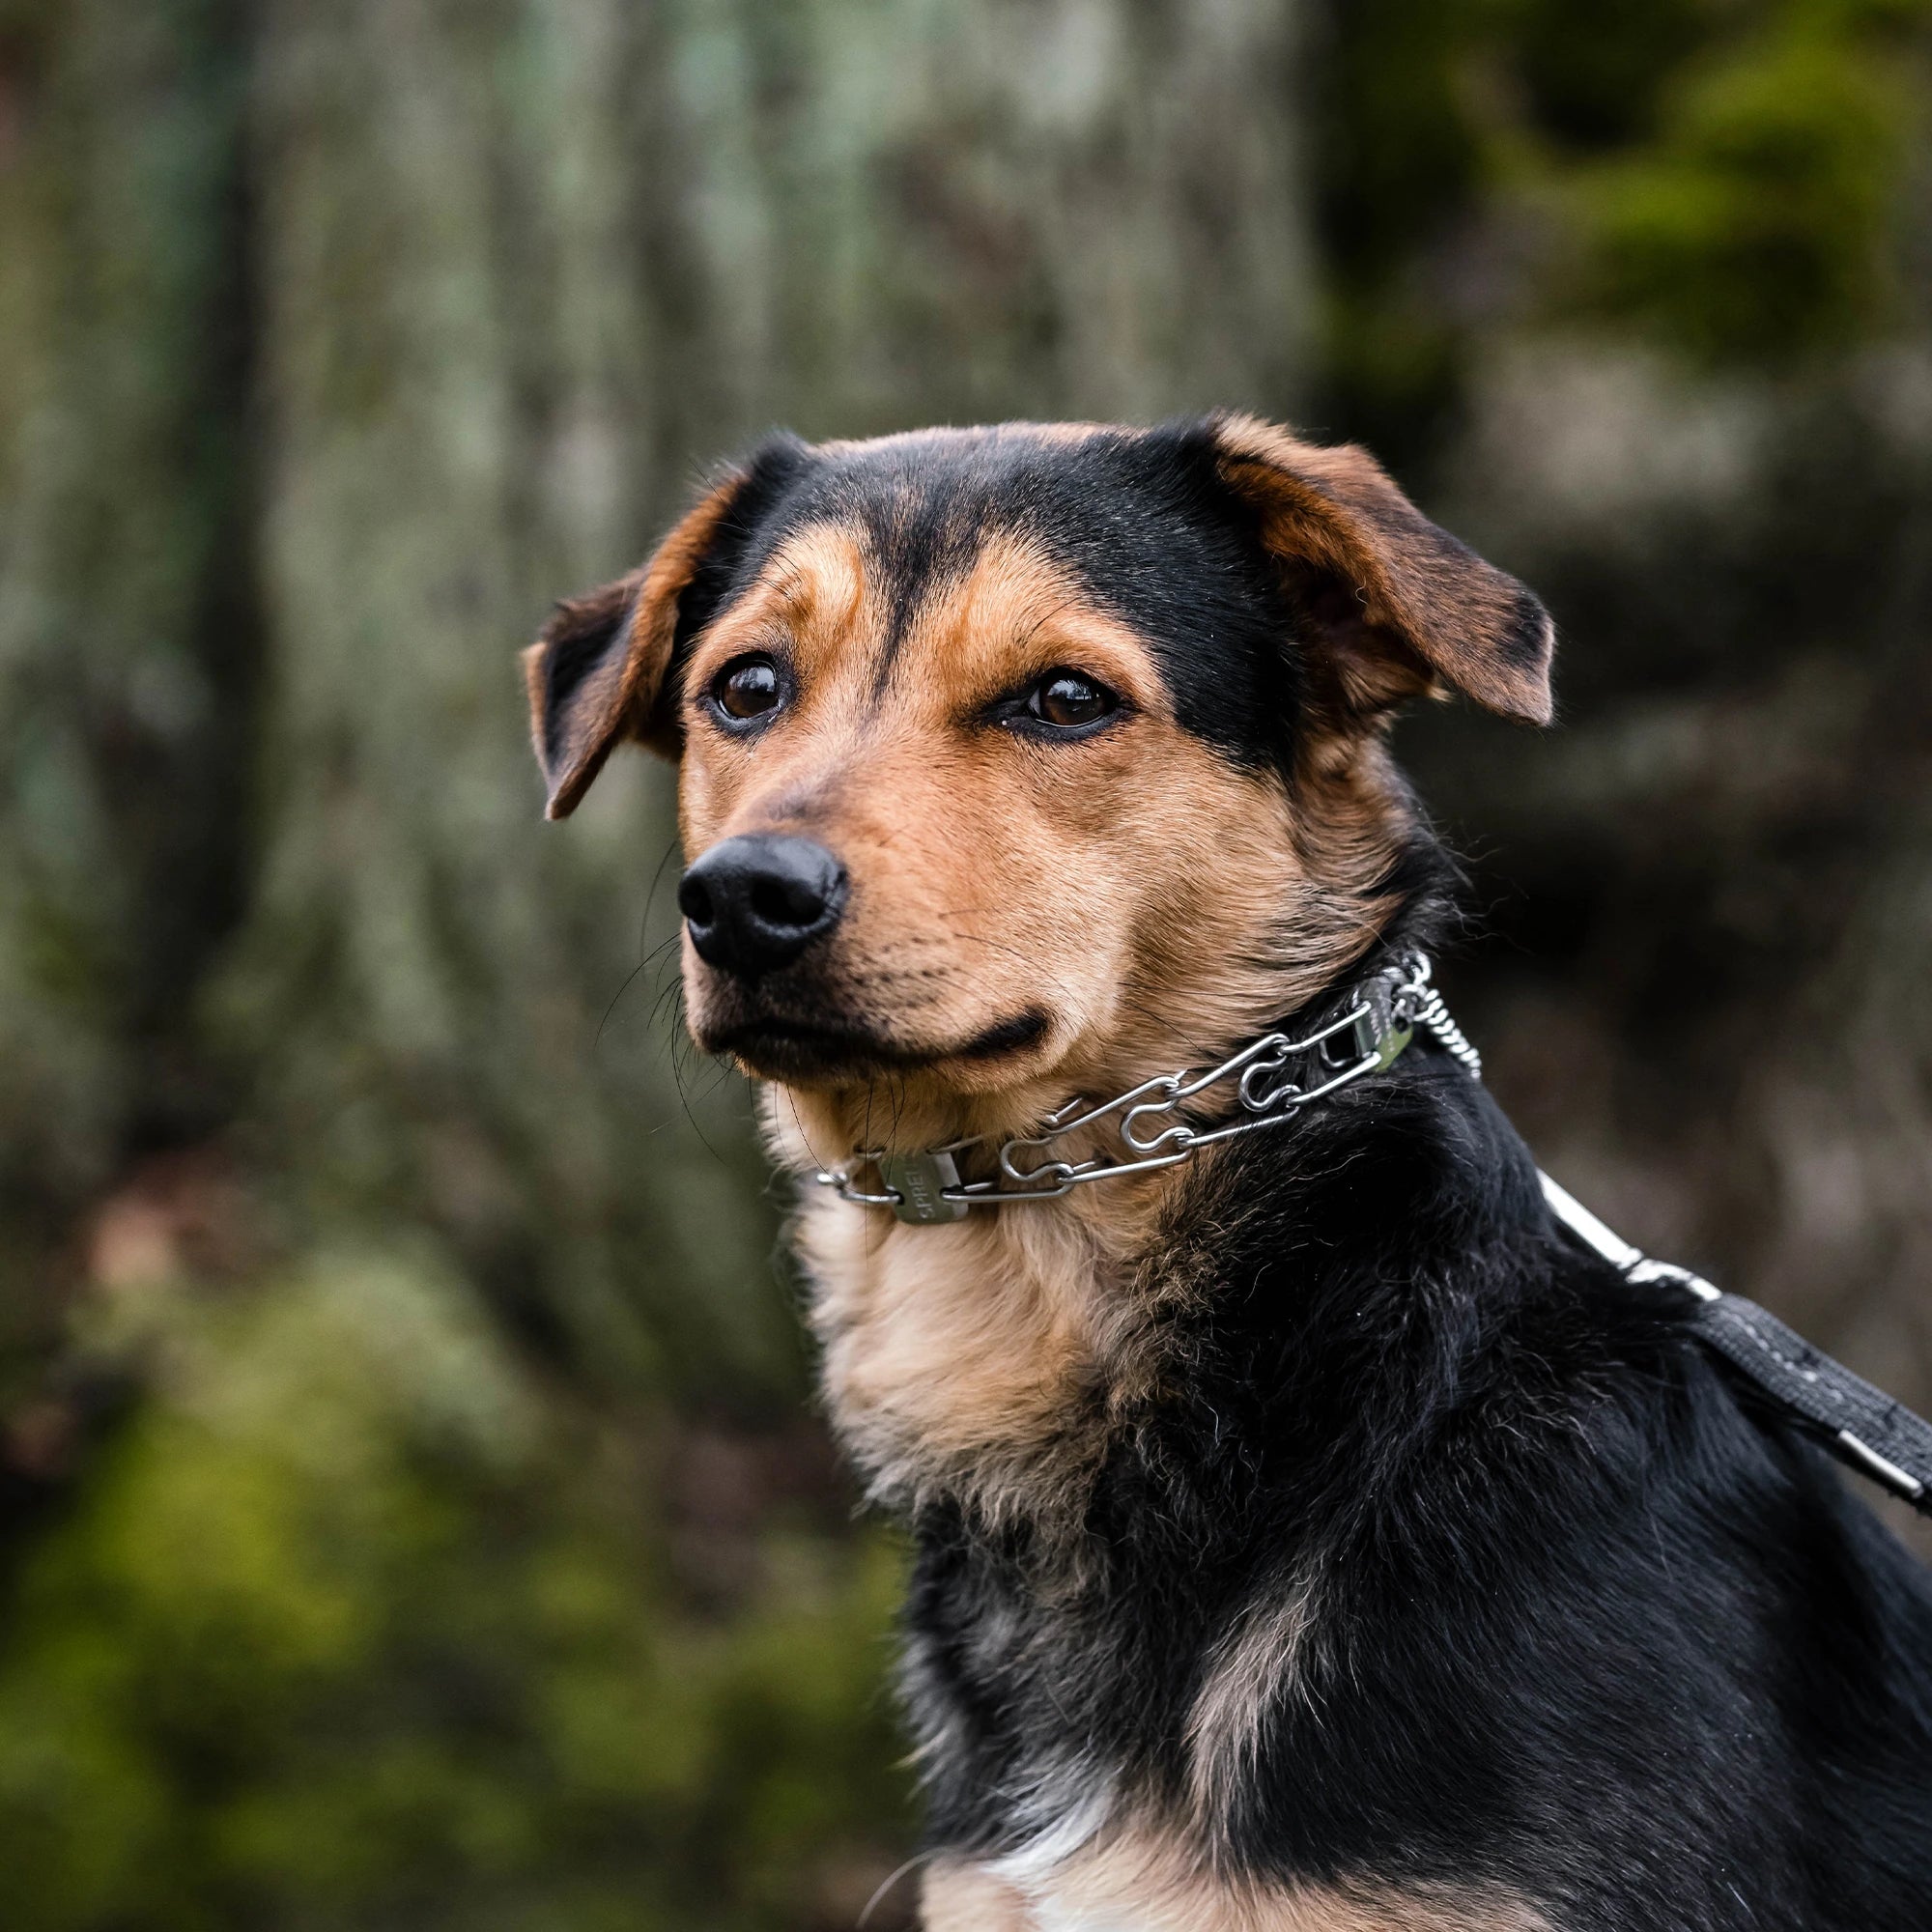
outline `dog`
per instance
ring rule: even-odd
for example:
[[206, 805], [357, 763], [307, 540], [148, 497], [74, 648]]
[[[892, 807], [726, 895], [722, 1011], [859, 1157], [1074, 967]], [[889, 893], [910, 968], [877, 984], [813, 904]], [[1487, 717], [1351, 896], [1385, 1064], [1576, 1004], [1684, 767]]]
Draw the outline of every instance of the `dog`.
[[[1449, 920], [1454, 872], [1385, 748], [1390, 720], [1409, 699], [1454, 695], [1530, 725], [1549, 723], [1552, 625], [1534, 595], [1424, 517], [1367, 454], [1223, 413], [1150, 429], [1018, 424], [813, 445], [780, 436], [715, 480], [641, 569], [559, 609], [525, 661], [551, 816], [571, 812], [614, 746], [635, 739], [680, 761], [684, 990], [695, 1039], [759, 1079], [776, 1155], [802, 1179], [796, 1226], [831, 1417], [870, 1495], [911, 1532], [901, 1686], [929, 1813], [922, 1911], [928, 1932], [1870, 1931], [1932, 1927], [1932, 1583], [1805, 1439], [1689, 1339], [1686, 1287], [1621, 1273], [1553, 1220], [1522, 1142], [1457, 1055], [1422, 1033], [1392, 1058], [1393, 1019], [1351, 1037], [1371, 986], [1420, 999], [1414, 964]], [[1356, 1072], [1245, 1133], [1228, 1085], [1167, 1079], [1327, 1031]], [[1327, 1048], [1296, 1061], [1298, 1095], [1334, 1074]]]

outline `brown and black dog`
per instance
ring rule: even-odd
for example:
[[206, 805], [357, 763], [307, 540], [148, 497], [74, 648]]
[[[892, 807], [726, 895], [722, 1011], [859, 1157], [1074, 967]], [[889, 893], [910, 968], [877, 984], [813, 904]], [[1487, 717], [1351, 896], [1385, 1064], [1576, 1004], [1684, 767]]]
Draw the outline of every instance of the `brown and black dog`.
[[[917, 1546], [902, 1681], [930, 1806], [925, 1922], [937, 1932], [1359, 1932], [1385, 1927], [1901, 1928], [1932, 1924], [1932, 1592], [1796, 1434], [1753, 1417], [1685, 1332], [1683, 1289], [1631, 1283], [1552, 1224], [1526, 1152], [1479, 1085], [1422, 1041], [1393, 1065], [1270, 1133], [1206, 1148], [1196, 1160], [925, 1226], [808, 1184], [797, 1223], [835, 1423], [876, 1498], [908, 1520]], [[1272, 1027], [1305, 1031], [1442, 921], [1448, 867], [1385, 751], [1386, 725], [1405, 699], [1456, 692], [1512, 719], [1548, 721], [1551, 628], [1535, 597], [1425, 519], [1362, 451], [1314, 446], [1254, 418], [1222, 416], [1150, 429], [1020, 425], [812, 445], [779, 438], [717, 482], [639, 572], [561, 609], [526, 660], [538, 752], [560, 818], [627, 738], [680, 758], [687, 1012], [696, 1040], [764, 1080], [772, 1145], [802, 1177], [957, 1143], [963, 1176], [1066, 1102], [1220, 1060]]]

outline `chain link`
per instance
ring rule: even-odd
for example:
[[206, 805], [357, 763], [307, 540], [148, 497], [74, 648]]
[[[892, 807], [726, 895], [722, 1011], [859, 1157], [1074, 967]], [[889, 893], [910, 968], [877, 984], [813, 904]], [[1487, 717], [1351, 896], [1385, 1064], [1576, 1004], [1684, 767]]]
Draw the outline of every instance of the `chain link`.
[[[960, 1180], [956, 1156], [988, 1142], [989, 1136], [972, 1137], [905, 1154], [881, 1148], [858, 1151], [849, 1166], [817, 1171], [812, 1179], [856, 1205], [890, 1208], [902, 1221], [928, 1223], [960, 1219], [973, 1208], [1060, 1199], [1078, 1185], [1177, 1166], [1207, 1146], [1283, 1124], [1301, 1110], [1391, 1065], [1421, 1026], [1474, 1076], [1480, 1078], [1481, 1058], [1454, 1022], [1432, 983], [1430, 959], [1419, 952], [1363, 982], [1347, 1011], [1298, 1040], [1277, 1031], [1262, 1037], [1206, 1072], [1184, 1069], [1157, 1076], [1096, 1105], [1077, 1096], [1050, 1115], [1040, 1132], [1001, 1142], [992, 1178]], [[1197, 1126], [1179, 1112], [1186, 1102], [1232, 1079], [1242, 1115], [1218, 1126]], [[1111, 1126], [1123, 1151], [1075, 1160], [1052, 1155], [1052, 1147], [1065, 1137], [1103, 1125]], [[882, 1186], [867, 1189], [856, 1177], [867, 1165], [879, 1171]]]
[[1432, 1034], [1442, 1047], [1477, 1081], [1482, 1079], [1482, 1056], [1448, 1011], [1438, 989], [1426, 983], [1428, 961], [1423, 959], [1423, 983], [1412, 1009], [1413, 1024]]

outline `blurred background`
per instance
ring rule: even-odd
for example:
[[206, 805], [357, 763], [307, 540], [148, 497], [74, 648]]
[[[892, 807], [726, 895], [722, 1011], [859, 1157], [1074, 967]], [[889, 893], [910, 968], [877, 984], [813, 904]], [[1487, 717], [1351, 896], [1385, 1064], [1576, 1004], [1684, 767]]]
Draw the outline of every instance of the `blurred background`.
[[[1932, 99], [1924, 0], [0, 0], [0, 1906], [7, 1932], [819, 1932], [852, 1925], [915, 1829], [885, 1681], [898, 1552], [855, 1512], [817, 1418], [744, 1089], [678, 1042], [669, 773], [620, 759], [568, 827], [544, 826], [514, 657], [551, 603], [636, 562], [706, 464], [780, 422], [812, 437], [1028, 414], [1144, 418], [1226, 402], [1373, 443], [1424, 506], [1542, 590], [1559, 617], [1561, 727], [1544, 735], [1435, 710], [1399, 740], [1471, 876], [1469, 930], [1441, 973], [1500, 1094], [1552, 1171], [1631, 1236], [1769, 1303], [1907, 1400], [1932, 1404]], [[905, 1924], [903, 1883], [870, 1922]]]

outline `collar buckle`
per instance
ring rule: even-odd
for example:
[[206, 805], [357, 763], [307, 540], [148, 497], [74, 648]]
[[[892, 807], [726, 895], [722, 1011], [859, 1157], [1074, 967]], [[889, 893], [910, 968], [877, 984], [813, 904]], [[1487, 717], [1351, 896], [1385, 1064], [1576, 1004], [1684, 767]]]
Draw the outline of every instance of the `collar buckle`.
[[1361, 990], [1361, 1006], [1353, 1019], [1352, 1039], [1356, 1058], [1373, 1060], [1373, 1070], [1380, 1071], [1393, 1064], [1412, 1041], [1415, 1023], [1399, 1012], [1394, 986], [1388, 975], [1379, 975]]

